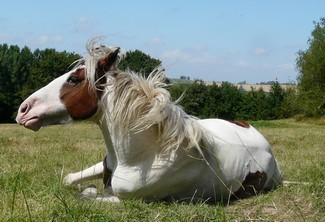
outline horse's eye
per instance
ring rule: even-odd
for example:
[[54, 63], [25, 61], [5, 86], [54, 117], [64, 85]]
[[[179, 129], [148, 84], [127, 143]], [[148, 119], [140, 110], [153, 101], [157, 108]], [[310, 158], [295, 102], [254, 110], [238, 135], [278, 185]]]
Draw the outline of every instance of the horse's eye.
[[76, 85], [82, 81], [75, 76], [70, 76], [67, 80], [67, 82], [71, 84]]

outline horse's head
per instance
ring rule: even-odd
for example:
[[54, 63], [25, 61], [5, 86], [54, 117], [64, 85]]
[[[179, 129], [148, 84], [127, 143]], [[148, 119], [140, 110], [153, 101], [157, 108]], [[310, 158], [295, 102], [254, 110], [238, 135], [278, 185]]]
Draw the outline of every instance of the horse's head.
[[42, 126], [67, 123], [76, 120], [82, 120], [89, 119], [95, 115], [100, 107], [99, 103], [103, 94], [104, 86], [106, 84], [107, 78], [105, 74], [115, 68], [115, 64], [119, 53], [119, 48], [105, 48], [104, 52], [101, 48], [97, 48], [94, 50], [101, 50], [100, 57], [93, 56], [91, 59], [83, 61], [85, 64], [80, 65], [67, 73], [55, 79], [46, 86], [33, 93], [20, 105], [16, 119], [17, 123], [35, 131], [39, 130]]

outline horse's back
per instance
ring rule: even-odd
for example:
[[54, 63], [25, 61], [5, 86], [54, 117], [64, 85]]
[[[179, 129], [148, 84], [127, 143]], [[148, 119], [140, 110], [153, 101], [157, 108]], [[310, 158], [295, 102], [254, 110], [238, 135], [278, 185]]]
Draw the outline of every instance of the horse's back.
[[225, 176], [226, 183], [230, 184], [237, 189], [236, 187], [240, 186], [236, 180], [242, 183], [251, 175], [260, 175], [265, 177], [265, 183], [262, 188], [268, 188], [280, 183], [281, 181], [281, 174], [274, 156], [270, 145], [263, 135], [257, 131], [254, 127], [248, 124], [228, 121], [219, 119], [207, 119], [198, 121], [206, 134], [206, 144], [215, 154], [215, 158], [217, 161], [215, 167], [222, 171]]
[[236, 122], [219, 119], [205, 119], [201, 120], [198, 120], [199, 124], [202, 126], [206, 133], [213, 137], [217, 141], [221, 143], [235, 145], [241, 145], [245, 144], [245, 146], [250, 147], [259, 147], [259, 149], [268, 150], [271, 148], [268, 142], [261, 133], [260, 133], [252, 126], [248, 124], [241, 124], [241, 122]]

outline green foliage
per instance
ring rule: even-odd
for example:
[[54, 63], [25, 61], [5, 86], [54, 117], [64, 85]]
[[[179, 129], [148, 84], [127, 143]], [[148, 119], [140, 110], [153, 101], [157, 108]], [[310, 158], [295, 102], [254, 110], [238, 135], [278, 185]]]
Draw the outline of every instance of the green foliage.
[[242, 118], [241, 119], [251, 120], [255, 120], [268, 119], [268, 110], [267, 95], [261, 88], [257, 91], [252, 88], [251, 91], [246, 92], [243, 99], [243, 105], [241, 111]]
[[206, 104], [204, 105], [203, 116], [207, 118], [215, 118], [219, 116], [219, 110], [221, 95], [221, 89], [214, 81], [213, 84], [207, 87], [206, 96]]
[[119, 64], [118, 68], [122, 70], [126, 70], [129, 69], [137, 73], [140, 73], [146, 76], [148, 76], [153, 70], [159, 66], [161, 66], [161, 61], [153, 58], [139, 50], [134, 50], [136, 51], [128, 51], [125, 56], [125, 57]]
[[217, 107], [217, 113], [218, 113], [217, 117], [225, 119], [231, 119], [229, 120], [238, 119], [239, 115], [238, 116], [241, 106], [242, 106], [243, 96], [241, 92], [237, 89], [237, 87], [232, 84], [228, 82], [223, 82], [220, 87], [220, 95], [215, 98], [220, 98], [219, 103]]
[[284, 99], [284, 91], [280, 85], [278, 81], [277, 81], [271, 86], [271, 90], [267, 99], [268, 99], [268, 106], [269, 115], [268, 113], [269, 119], [278, 119], [281, 115], [281, 109], [282, 103]]
[[178, 98], [184, 92], [184, 97], [180, 103], [185, 109], [188, 114], [196, 116], [203, 118], [213, 118], [236, 119], [238, 115], [242, 101], [242, 93], [233, 85], [227, 82], [223, 82], [220, 86], [216, 85], [215, 83], [211, 85], [206, 85], [203, 81], [197, 80], [190, 84], [178, 84], [173, 86], [170, 91], [174, 99]]
[[295, 98], [296, 98], [296, 90], [293, 88], [283, 89], [277, 81], [273, 84], [269, 93], [264, 92], [261, 88], [257, 91], [253, 89], [246, 92], [232, 84], [228, 82], [223, 82], [220, 86], [215, 83], [211, 85], [207, 85], [202, 81], [196, 81], [191, 84], [176, 84], [171, 87], [170, 92], [174, 100], [176, 100], [184, 94], [179, 104], [182, 105], [187, 113], [202, 118], [219, 118], [233, 120], [235, 119], [240, 120], [268, 120], [286, 118], [291, 117], [297, 113]]
[[207, 99], [206, 95], [207, 87], [206, 87], [204, 82], [202, 81], [196, 80], [198, 81], [194, 81], [194, 83], [188, 85], [186, 89], [186, 95], [183, 100], [182, 99], [181, 105], [185, 107], [188, 112], [188, 114], [199, 117], [202, 117], [202, 110], [206, 103], [206, 99]]
[[21, 95], [21, 90], [29, 75], [30, 71], [30, 66], [33, 60], [32, 54], [29, 48], [25, 47], [21, 50], [18, 46], [9, 46], [6, 44], [2, 44], [4, 45], [0, 45], [0, 114], [0, 122], [6, 121], [10, 119], [12, 114], [16, 109], [20, 103]]
[[34, 60], [33, 64], [31, 66], [30, 70], [30, 74], [27, 80], [24, 85], [23, 92], [24, 98], [36, 90], [44, 86], [56, 78], [67, 72], [71, 66], [72, 63], [78, 59], [80, 59], [79, 55], [71, 53], [67, 53], [66, 51], [58, 52], [54, 49], [48, 49], [42, 50], [36, 49], [33, 54]]
[[296, 63], [297, 68], [300, 74], [298, 78], [299, 86], [299, 105], [303, 115], [313, 117], [321, 116], [325, 114], [325, 47], [325, 18], [321, 18], [319, 22], [314, 22], [315, 27], [311, 33], [311, 37], [308, 41], [309, 47], [304, 51], [302, 50], [298, 52], [298, 57]]

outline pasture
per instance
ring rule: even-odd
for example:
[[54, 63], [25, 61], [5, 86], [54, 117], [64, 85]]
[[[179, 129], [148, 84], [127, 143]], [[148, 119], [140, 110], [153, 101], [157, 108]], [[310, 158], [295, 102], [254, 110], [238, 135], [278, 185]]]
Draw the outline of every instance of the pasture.
[[[43, 128], [36, 133], [14, 124], [6, 124], [0, 125], [0, 207], [1, 211], [0, 221], [237, 221], [256, 221], [325, 221], [325, 123], [315, 122], [297, 122], [293, 120], [251, 122], [269, 141], [273, 145], [273, 150], [283, 172], [284, 179], [288, 181], [309, 182], [308, 186], [300, 183], [281, 187], [262, 195], [238, 201], [213, 205], [202, 203], [197, 204], [167, 203], [160, 202], [146, 203], [140, 200], [129, 200], [116, 204], [96, 202], [79, 198], [79, 188], [62, 186], [62, 179], [67, 173], [78, 171], [102, 160], [105, 155], [105, 148], [101, 133], [95, 124], [87, 123], [81, 123], [64, 126], [54, 126]], [[101, 181], [94, 181], [95, 185], [101, 188]], [[87, 187], [89, 183], [81, 185]]]

